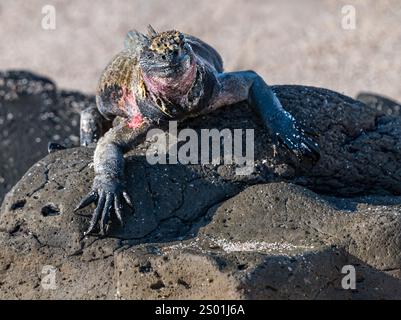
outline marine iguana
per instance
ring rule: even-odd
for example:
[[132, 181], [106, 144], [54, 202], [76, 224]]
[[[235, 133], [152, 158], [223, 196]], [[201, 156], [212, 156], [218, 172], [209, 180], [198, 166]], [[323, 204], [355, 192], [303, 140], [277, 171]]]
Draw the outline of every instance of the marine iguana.
[[[142, 142], [151, 128], [162, 127], [170, 120], [181, 121], [188, 118], [210, 113], [219, 108], [243, 101], [247, 101], [259, 115], [272, 136], [273, 141], [279, 141], [301, 159], [310, 159], [314, 164], [319, 158], [319, 148], [306, 129], [301, 127], [289, 113], [285, 111], [276, 96], [262, 78], [255, 71], [224, 72], [222, 59], [216, 50], [198, 38], [175, 30], [162, 32], [157, 32], [150, 25], [146, 35], [136, 31], [129, 31], [125, 40], [125, 49], [114, 57], [101, 76], [96, 97], [97, 107], [84, 110], [81, 115], [81, 145], [88, 145], [98, 140], [94, 156], [94, 166], [95, 176], [92, 189], [89, 194], [84, 197], [75, 210], [79, 210], [95, 202], [96, 207], [85, 235], [92, 232], [99, 220], [101, 234], [107, 233], [110, 215], [113, 211], [122, 225], [122, 201], [133, 207], [130, 197], [124, 187], [124, 153]], [[111, 122], [116, 118], [122, 119], [118, 124], [110, 128]], [[111, 128], [102, 136], [103, 130]]]

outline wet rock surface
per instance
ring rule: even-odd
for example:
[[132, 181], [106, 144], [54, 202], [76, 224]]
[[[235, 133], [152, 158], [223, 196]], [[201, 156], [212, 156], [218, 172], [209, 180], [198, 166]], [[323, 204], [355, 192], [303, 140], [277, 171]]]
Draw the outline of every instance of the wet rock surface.
[[5, 194], [22, 176], [34, 163], [44, 157], [47, 153], [47, 145], [49, 141], [57, 142], [69, 146], [79, 146], [79, 113], [82, 108], [94, 102], [94, 98], [79, 94], [74, 92], [58, 91], [56, 85], [49, 79], [25, 71], [0, 72], [0, 203]]
[[[255, 128], [255, 172], [248, 176], [236, 175], [236, 165], [149, 165], [145, 157], [148, 141], [127, 155], [126, 177], [129, 192], [135, 203], [135, 211], [125, 208], [124, 215], [125, 227], [120, 227], [114, 218], [108, 238], [83, 237], [93, 207], [73, 213], [73, 208], [90, 189], [93, 178], [93, 148], [77, 148], [55, 152], [34, 164], [5, 197], [0, 213], [0, 298], [39, 298], [138, 299], [227, 298], [238, 299], [401, 298], [400, 283], [400, 211], [401, 202], [400, 155], [400, 119], [383, 111], [325, 89], [297, 86], [275, 86], [274, 90], [286, 108], [305, 124], [318, 133], [323, 156], [315, 167], [299, 162], [280, 146], [275, 156], [269, 137], [249, 107], [242, 104], [226, 108], [212, 115], [183, 124], [197, 130], [204, 128]], [[343, 265], [355, 265], [357, 279], [356, 290], [344, 290], [341, 286]], [[49, 265], [55, 270], [55, 288], [49, 289], [44, 281]]]

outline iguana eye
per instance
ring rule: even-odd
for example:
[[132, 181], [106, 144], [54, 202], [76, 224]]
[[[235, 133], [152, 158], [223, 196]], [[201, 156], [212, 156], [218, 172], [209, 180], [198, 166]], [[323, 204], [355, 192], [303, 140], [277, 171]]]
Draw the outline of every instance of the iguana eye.
[[163, 55], [160, 57], [164, 60], [166, 60], [166, 56], [164, 55]]

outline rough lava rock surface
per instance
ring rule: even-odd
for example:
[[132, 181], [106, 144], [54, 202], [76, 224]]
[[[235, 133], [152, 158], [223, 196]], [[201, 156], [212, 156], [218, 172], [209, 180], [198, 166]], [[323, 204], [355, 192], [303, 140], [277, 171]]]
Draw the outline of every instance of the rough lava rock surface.
[[[368, 196], [351, 199], [318, 195], [302, 187], [283, 182], [249, 186], [237, 194], [239, 187], [235, 183], [198, 172], [196, 180], [184, 166], [150, 166], [144, 170], [142, 159], [131, 159], [126, 171], [135, 173], [128, 186], [136, 204], [135, 215], [127, 209], [124, 215], [126, 227], [121, 229], [114, 220], [111, 237], [103, 238], [82, 236], [89, 219], [90, 209], [74, 215], [72, 209], [84, 192], [88, 191], [93, 174], [90, 167], [91, 149], [78, 148], [53, 154], [34, 165], [6, 197], [1, 210], [0, 229], [0, 298], [96, 298], [147, 299], [153, 298], [232, 299], [290, 298], [294, 299], [339, 298], [401, 298], [400, 265], [401, 197], [389, 196]], [[357, 272], [357, 291], [341, 290], [342, 267], [349, 264], [355, 265]], [[42, 288], [43, 267], [51, 265], [56, 269], [56, 290], [46, 290]]]
[[[135, 213], [128, 209], [124, 212], [125, 228], [120, 227], [114, 220], [109, 238], [83, 237], [92, 207], [73, 214], [73, 208], [90, 188], [93, 177], [93, 148], [76, 148], [54, 153], [37, 162], [10, 191], [5, 198], [0, 211], [0, 298], [79, 298], [142, 299], [161, 298], [178, 299], [227, 298], [238, 299], [289, 298], [293, 299], [342, 298], [401, 298], [400, 267], [401, 223], [400, 216], [401, 196], [400, 162], [401, 127], [399, 118], [328, 90], [301, 86], [278, 86], [273, 88], [286, 108], [320, 135], [319, 140], [322, 150], [322, 159], [312, 170], [307, 163], [299, 163], [279, 146], [275, 156], [268, 136], [246, 104], [229, 107], [213, 115], [193, 120], [183, 125], [199, 130], [203, 128], [255, 128], [255, 173], [249, 176], [235, 176], [235, 166], [221, 165], [217, 166], [149, 165], [144, 155], [149, 143], [140, 146], [127, 155], [126, 175], [129, 191], [135, 203]], [[341, 289], [343, 265], [355, 265], [357, 278], [357, 290]], [[47, 291], [43, 286], [45, 266], [53, 266], [56, 271], [56, 289]]]

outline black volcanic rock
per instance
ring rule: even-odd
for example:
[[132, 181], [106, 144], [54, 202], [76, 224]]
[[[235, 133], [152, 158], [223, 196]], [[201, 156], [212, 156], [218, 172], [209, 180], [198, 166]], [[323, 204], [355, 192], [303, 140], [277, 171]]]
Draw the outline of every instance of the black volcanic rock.
[[[202, 173], [190, 170], [184, 166], [146, 166], [144, 159], [133, 157], [127, 164], [128, 187], [135, 203], [135, 214], [127, 208], [124, 213], [125, 227], [121, 228], [114, 219], [109, 238], [83, 237], [93, 207], [74, 214], [73, 208], [85, 192], [89, 190], [93, 175], [90, 166], [92, 152], [87, 147], [53, 153], [33, 166], [6, 197], [0, 212], [0, 298], [69, 299], [73, 298], [98, 299], [102, 298], [141, 299], [223, 299], [276, 299], [401, 298], [400, 268], [401, 198], [394, 196], [369, 196], [354, 198], [323, 197], [302, 187], [282, 182], [238, 187], [237, 182], [222, 179], [206, 171]], [[346, 265], [355, 265], [357, 277], [357, 291], [341, 289], [342, 269]], [[42, 284], [45, 269], [51, 266], [56, 270], [56, 290], [45, 290]]]
[[79, 113], [81, 109], [94, 103], [94, 97], [87, 96], [74, 92], [58, 91], [55, 84], [49, 79], [25, 71], [11, 71], [7, 72], [0, 72], [0, 194], [0, 203], [6, 193], [34, 163], [44, 157], [47, 153], [47, 145], [50, 140], [68, 146], [79, 146]]

